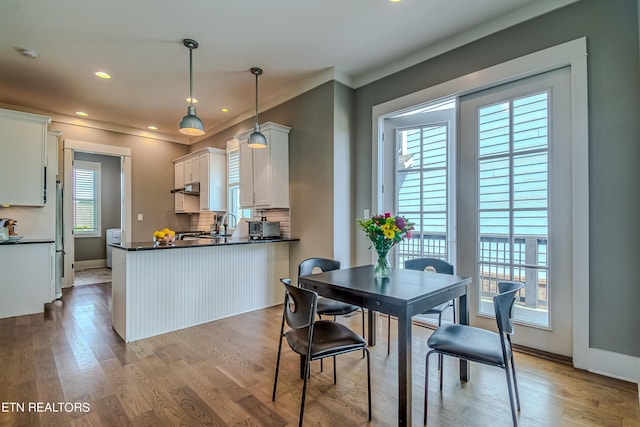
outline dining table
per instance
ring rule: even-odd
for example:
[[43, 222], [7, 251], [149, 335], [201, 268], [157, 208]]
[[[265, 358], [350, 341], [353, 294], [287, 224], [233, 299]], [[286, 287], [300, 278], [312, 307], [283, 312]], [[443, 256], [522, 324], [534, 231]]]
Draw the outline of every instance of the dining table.
[[[299, 286], [315, 291], [318, 295], [366, 308], [368, 312], [368, 345], [373, 346], [376, 342], [376, 313], [383, 313], [397, 317], [398, 333], [398, 426], [412, 426], [412, 317], [422, 313], [435, 306], [457, 298], [459, 307], [459, 324], [468, 324], [469, 318], [468, 297], [468, 289], [471, 279], [467, 277], [396, 268], [392, 268], [389, 277], [376, 277], [373, 265], [366, 265], [301, 276], [298, 279]], [[468, 362], [460, 359], [460, 379], [468, 382], [470, 374]]]

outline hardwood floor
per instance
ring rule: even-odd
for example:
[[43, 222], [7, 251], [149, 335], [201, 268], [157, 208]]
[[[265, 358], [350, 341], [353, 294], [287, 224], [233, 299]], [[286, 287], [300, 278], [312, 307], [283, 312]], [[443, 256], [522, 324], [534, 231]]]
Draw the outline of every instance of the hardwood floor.
[[[112, 330], [110, 324], [111, 289], [109, 283], [64, 289], [63, 301], [54, 302], [44, 314], [0, 319], [0, 426], [280, 426], [297, 424], [302, 383], [298, 376], [298, 358], [285, 346], [276, 402], [271, 401], [281, 307], [261, 310], [129, 344], [125, 344]], [[516, 361], [522, 408], [519, 418], [520, 426], [640, 426], [637, 385], [577, 370], [569, 366], [517, 352]], [[305, 425], [340, 426], [355, 425], [392, 426], [396, 424], [396, 352], [387, 357], [384, 334], [380, 334], [380, 344], [372, 348], [372, 378], [373, 422], [367, 423], [366, 398], [366, 362], [358, 352], [338, 357], [338, 383], [334, 386], [331, 363], [326, 363], [324, 373], [314, 364], [307, 397]], [[457, 361], [445, 357], [445, 380], [442, 395], [438, 390], [436, 370], [431, 373], [429, 411], [429, 426], [510, 426], [511, 420], [504, 371], [473, 363], [471, 381], [462, 385], [457, 378]], [[414, 390], [413, 413], [414, 425], [421, 425], [427, 329], [414, 325]], [[359, 331], [359, 315], [343, 320]], [[386, 317], [379, 319], [381, 331], [386, 327]]]

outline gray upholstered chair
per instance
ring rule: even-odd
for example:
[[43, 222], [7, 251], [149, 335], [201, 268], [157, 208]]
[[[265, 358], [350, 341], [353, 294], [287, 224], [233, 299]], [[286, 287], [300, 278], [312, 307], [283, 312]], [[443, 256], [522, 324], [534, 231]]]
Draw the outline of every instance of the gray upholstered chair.
[[[520, 411], [520, 405], [513, 354], [511, 343], [511, 335], [515, 332], [511, 320], [516, 294], [524, 287], [524, 283], [505, 281], [498, 282], [499, 293], [493, 297], [493, 302], [498, 330], [498, 333], [467, 325], [451, 324], [442, 325], [429, 337], [427, 344], [431, 349], [426, 356], [424, 415], [424, 424], [427, 423], [429, 363], [429, 357], [432, 353], [436, 353], [503, 368], [506, 375], [513, 425], [517, 427], [517, 415], [514, 400], [514, 393], [518, 411]], [[442, 390], [443, 369], [439, 371], [440, 383], [440, 390]], [[511, 367], [511, 372], [513, 376], [513, 389], [512, 387], [509, 363]]]
[[[360, 307], [331, 299], [323, 297], [318, 297], [317, 313], [321, 320], [323, 316], [333, 316], [335, 321], [337, 316], [346, 315], [361, 309], [362, 315], [362, 336], [365, 337], [365, 322], [364, 309]], [[317, 269], [323, 272], [328, 271], [336, 270], [340, 269], [340, 261], [324, 258], [310, 258], [303, 261], [299, 265], [298, 276], [308, 275], [315, 273]]]
[[[370, 356], [365, 339], [354, 332], [345, 325], [329, 320], [316, 320], [316, 313], [318, 297], [316, 292], [291, 285], [291, 279], [280, 279], [286, 288], [275, 375], [272, 399], [275, 402], [279, 368], [282, 349], [282, 339], [286, 338], [288, 344], [291, 349], [305, 358], [304, 373], [304, 379], [299, 418], [299, 426], [302, 426], [306, 393], [311, 361], [333, 356], [334, 376], [334, 385], [337, 381], [336, 368], [336, 356], [350, 352], [362, 350], [366, 353], [367, 367], [368, 411], [370, 422], [371, 418], [371, 392], [370, 369]], [[284, 330], [285, 322], [290, 328], [286, 333]]]

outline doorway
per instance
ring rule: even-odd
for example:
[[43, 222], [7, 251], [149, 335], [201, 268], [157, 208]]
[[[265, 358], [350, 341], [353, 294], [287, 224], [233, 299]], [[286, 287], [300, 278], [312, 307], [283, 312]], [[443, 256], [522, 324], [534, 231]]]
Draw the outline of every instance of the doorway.
[[120, 158], [121, 178], [120, 183], [121, 187], [120, 194], [120, 220], [123, 241], [131, 241], [131, 152], [129, 148], [72, 140], [65, 140], [63, 147], [64, 169], [64, 185], [65, 189], [63, 199], [63, 217], [64, 221], [63, 228], [64, 241], [69, 243], [65, 245], [64, 266], [65, 275], [64, 280], [64, 287], [73, 286], [75, 279], [74, 263], [75, 258], [74, 243], [73, 222], [73, 191], [71, 187], [73, 182], [73, 161], [75, 152], [116, 156]]
[[[385, 119], [451, 97], [460, 98], [483, 90], [566, 67], [570, 69], [571, 110], [570, 137], [565, 143], [571, 146], [572, 151], [571, 158], [571, 223], [572, 240], [570, 244], [573, 256], [568, 267], [571, 271], [570, 285], [573, 314], [570, 320], [571, 325], [581, 325], [572, 328], [571, 345], [574, 365], [584, 369], [607, 366], [608, 355], [593, 349], [589, 346], [589, 258], [588, 187], [588, 132], [586, 50], [586, 40], [581, 38], [447, 81], [411, 94], [376, 105], [371, 109], [374, 120], [372, 126], [373, 143], [372, 158], [372, 208], [377, 212], [383, 211], [384, 205], [383, 189], [388, 183], [384, 181], [386, 167], [383, 136]], [[475, 275], [474, 271], [468, 272], [460, 270], [464, 261], [460, 259], [462, 252], [458, 249], [458, 273], [470, 276]], [[457, 213], [468, 209], [468, 200], [458, 197]], [[461, 248], [462, 233], [459, 227], [457, 233], [458, 248]], [[458, 189], [465, 176], [458, 173]]]
[[569, 68], [563, 68], [463, 96], [460, 101], [459, 178], [459, 200], [466, 205], [459, 213], [459, 270], [472, 277], [470, 316], [473, 324], [489, 329], [494, 325], [492, 298], [497, 292], [497, 282], [506, 280], [525, 283], [525, 288], [518, 294], [514, 308], [514, 321], [518, 323], [518, 334], [513, 337], [515, 343], [560, 355], [572, 356], [573, 305], [572, 300], [572, 164], [571, 135], [571, 97]]

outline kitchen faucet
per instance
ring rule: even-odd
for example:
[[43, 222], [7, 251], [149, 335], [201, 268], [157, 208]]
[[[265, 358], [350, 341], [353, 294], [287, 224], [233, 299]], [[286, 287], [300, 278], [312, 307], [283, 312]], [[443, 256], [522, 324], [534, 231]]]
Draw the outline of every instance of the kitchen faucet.
[[237, 219], [236, 215], [232, 213], [225, 213], [223, 217], [221, 222], [222, 224], [222, 229], [221, 227], [222, 232], [219, 234], [223, 234], [228, 233], [228, 228], [229, 230], [228, 224], [224, 221], [226, 221], [228, 216], [231, 216], [235, 221], [235, 226], [237, 227], [238, 220]]

